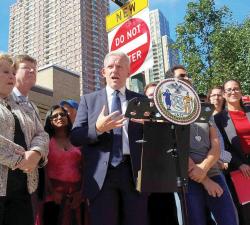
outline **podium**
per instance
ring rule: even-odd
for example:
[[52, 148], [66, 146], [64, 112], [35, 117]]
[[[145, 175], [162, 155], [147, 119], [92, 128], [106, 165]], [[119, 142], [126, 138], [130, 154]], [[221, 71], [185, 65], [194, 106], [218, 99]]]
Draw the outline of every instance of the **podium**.
[[190, 125], [176, 125], [167, 121], [164, 117], [162, 117], [155, 106], [153, 101], [145, 98], [136, 98], [129, 101], [125, 116], [131, 119], [144, 119], [143, 132], [143, 140], [137, 140], [137, 143], [142, 143], [142, 148], [141, 169], [139, 172], [136, 187], [139, 192], [155, 193], [178, 192], [179, 194], [182, 210], [183, 224], [187, 225], [187, 215], [186, 198], [185, 194], [188, 180], [188, 151], [189, 147]]
[[190, 124], [194, 122], [204, 123], [208, 122], [213, 110], [211, 104], [207, 103], [201, 104], [198, 96], [190, 84], [183, 80], [178, 80], [171, 78], [161, 81], [156, 87], [154, 93], [154, 99], [140, 98], [133, 99], [129, 102], [125, 116], [131, 119], [136, 119], [145, 121], [143, 127], [144, 131], [143, 140], [137, 140], [137, 143], [142, 143], [142, 148], [141, 169], [138, 174], [137, 185], [137, 190], [143, 192], [159, 193], [170, 192], [178, 192], [181, 204], [183, 224], [188, 225], [188, 215], [186, 203], [186, 191], [188, 183], [188, 163], [190, 144]]
[[186, 185], [188, 177], [188, 157], [189, 135], [190, 130], [188, 125], [184, 126], [178, 125], [174, 125], [170, 123], [166, 122], [149, 122], [144, 122], [144, 128], [143, 147], [141, 163], [141, 170], [138, 182], [137, 189], [143, 192], [177, 192], [179, 187], [183, 185]]
[[[143, 192], [155, 192], [159, 193], [163, 192], [178, 192], [180, 187], [187, 186], [188, 174], [188, 163], [190, 132], [190, 125], [177, 125], [169, 122], [163, 117], [159, 113], [152, 100], [146, 99], [132, 99], [128, 106], [127, 112], [125, 116], [129, 118], [140, 119], [144, 119], [143, 134], [143, 140], [139, 140], [142, 144], [142, 149], [141, 170], [138, 177], [137, 190]], [[201, 112], [196, 120], [198, 123], [208, 122], [209, 119], [213, 110], [213, 106], [208, 103], [201, 103]]]
[[137, 143], [142, 143], [142, 147], [141, 170], [138, 175], [137, 190], [143, 192], [177, 192], [180, 185], [180, 183], [186, 182], [188, 177], [188, 151], [189, 147], [190, 125], [176, 125], [167, 121], [158, 111], [154, 104], [153, 100], [150, 100], [146, 98], [134, 98], [129, 102], [125, 116], [131, 119], [144, 119], [143, 132], [143, 140], [138, 140]]

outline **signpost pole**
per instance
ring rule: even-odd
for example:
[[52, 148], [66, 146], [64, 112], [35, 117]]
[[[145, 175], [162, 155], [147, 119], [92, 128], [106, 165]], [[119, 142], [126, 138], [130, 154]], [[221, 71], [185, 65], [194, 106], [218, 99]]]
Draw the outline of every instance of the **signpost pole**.
[[121, 7], [127, 2], [129, 1], [127, 0], [112, 0], [114, 3]]

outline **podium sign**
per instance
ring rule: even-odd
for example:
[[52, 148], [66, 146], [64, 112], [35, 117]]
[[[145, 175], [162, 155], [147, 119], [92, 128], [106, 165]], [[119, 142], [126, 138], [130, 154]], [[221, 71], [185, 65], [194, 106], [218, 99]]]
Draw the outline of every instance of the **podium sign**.
[[[177, 177], [181, 181], [188, 179], [188, 149], [189, 143], [190, 125], [183, 126], [177, 125], [173, 131], [170, 123], [162, 122], [145, 122], [144, 126], [143, 149], [141, 163], [141, 170], [138, 177], [137, 190], [143, 192], [155, 192], [159, 193], [172, 192], [178, 192], [178, 182]], [[177, 147], [177, 151], [174, 150], [173, 147]]]
[[154, 101], [157, 108], [163, 117], [165, 117], [169, 121], [175, 124], [184, 125], [190, 124], [196, 121], [200, 114], [201, 110], [201, 104], [198, 96], [194, 89], [186, 82], [182, 80], [176, 80], [173, 78], [169, 78], [171, 79], [166, 79], [160, 82], [155, 89], [154, 96]]

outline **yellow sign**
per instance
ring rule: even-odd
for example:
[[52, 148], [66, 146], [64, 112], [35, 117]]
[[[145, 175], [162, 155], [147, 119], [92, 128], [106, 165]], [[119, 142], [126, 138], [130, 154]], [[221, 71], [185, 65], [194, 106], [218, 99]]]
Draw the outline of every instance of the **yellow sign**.
[[133, 16], [142, 10], [148, 7], [148, 0], [132, 0], [128, 2], [123, 6], [122, 7], [111, 14], [106, 16], [106, 31], [108, 32], [112, 30], [112, 29], [125, 21], [129, 18]]

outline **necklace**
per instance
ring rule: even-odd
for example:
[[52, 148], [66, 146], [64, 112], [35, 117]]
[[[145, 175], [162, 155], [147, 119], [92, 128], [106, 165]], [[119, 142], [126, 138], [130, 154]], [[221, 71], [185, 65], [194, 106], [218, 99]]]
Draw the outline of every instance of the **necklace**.
[[200, 135], [199, 134], [199, 127], [196, 123], [195, 125], [196, 129], [196, 133], [195, 140], [198, 142], [200, 142], [202, 139]]

